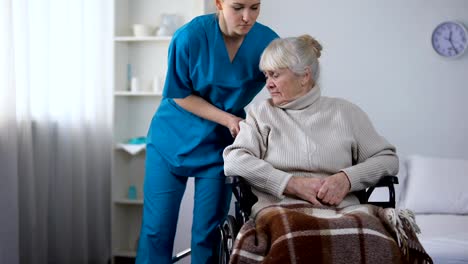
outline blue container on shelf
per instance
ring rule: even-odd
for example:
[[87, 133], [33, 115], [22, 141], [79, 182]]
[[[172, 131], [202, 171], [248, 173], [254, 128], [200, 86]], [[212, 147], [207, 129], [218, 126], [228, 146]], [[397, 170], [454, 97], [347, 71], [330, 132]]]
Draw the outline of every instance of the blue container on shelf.
[[137, 198], [137, 189], [135, 185], [130, 185], [128, 189], [127, 196], [128, 199], [131, 200], [136, 200]]
[[146, 137], [133, 137], [135, 138], [130, 138], [127, 142], [127, 144], [136, 144], [134, 145], [145, 144], [146, 142]]

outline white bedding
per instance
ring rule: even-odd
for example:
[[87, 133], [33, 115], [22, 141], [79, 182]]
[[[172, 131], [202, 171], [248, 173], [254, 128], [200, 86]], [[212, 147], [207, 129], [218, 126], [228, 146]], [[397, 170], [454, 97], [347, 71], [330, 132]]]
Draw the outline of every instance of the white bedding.
[[[468, 264], [468, 215], [466, 211], [468, 200], [468, 193], [466, 189], [468, 178], [468, 160], [450, 160], [443, 158], [426, 157], [417, 155], [413, 155], [406, 157], [401, 157], [400, 161], [399, 184], [395, 186], [397, 202], [397, 208], [407, 208], [416, 213], [416, 222], [423, 232], [419, 236], [420, 242], [436, 264], [458, 264], [463, 263]], [[388, 191], [383, 189], [375, 195], [377, 201], [388, 200]], [[413, 202], [407, 203], [408, 196]], [[446, 191], [441, 189], [441, 184], [445, 187]]]
[[[416, 221], [422, 232], [419, 236], [420, 241], [426, 251], [431, 257], [435, 264], [468, 264], [468, 214], [466, 214], [468, 192], [466, 188], [468, 179], [467, 160], [463, 161], [459, 160], [449, 161], [445, 159], [438, 159], [419, 156], [412, 156], [408, 158], [400, 158], [399, 184], [395, 186], [396, 198], [397, 202], [396, 207], [402, 209], [406, 208], [416, 212]], [[377, 188], [369, 199], [373, 201], [388, 201], [388, 190], [384, 188]], [[439, 175], [445, 175], [447, 168], [458, 171], [450, 175], [453, 180]], [[446, 190], [438, 190], [443, 180], [446, 187], [449, 182], [451, 187]], [[405, 199], [412, 196], [413, 203], [408, 204]], [[412, 188], [407, 188], [410, 181], [418, 184], [413, 184]], [[421, 203], [415, 203], [416, 199], [421, 199]], [[455, 208], [456, 210], [449, 210], [446, 208]], [[437, 192], [441, 195], [433, 195]], [[418, 206], [422, 204], [424, 208]], [[429, 211], [429, 213], [421, 213]]]
[[468, 215], [451, 215], [429, 214], [416, 214], [416, 222], [421, 229], [421, 233], [419, 236], [420, 242], [436, 264], [451, 264], [468, 263]]

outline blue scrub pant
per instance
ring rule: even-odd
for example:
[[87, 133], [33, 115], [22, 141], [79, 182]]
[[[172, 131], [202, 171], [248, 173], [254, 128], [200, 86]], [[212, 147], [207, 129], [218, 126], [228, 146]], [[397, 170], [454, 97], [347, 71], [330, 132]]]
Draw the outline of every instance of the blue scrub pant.
[[[172, 263], [172, 253], [180, 205], [185, 190], [188, 177], [176, 175], [170, 172], [165, 162], [152, 145], [147, 145], [147, 151], [146, 172], [144, 186], [144, 195], [143, 218], [137, 255], [136, 263], [154, 263], [161, 264]], [[229, 210], [231, 195], [231, 187], [225, 183], [224, 175], [199, 175], [195, 176], [195, 187], [191, 245], [191, 263], [214, 263], [213, 248], [220, 240], [217, 227], [226, 216]]]

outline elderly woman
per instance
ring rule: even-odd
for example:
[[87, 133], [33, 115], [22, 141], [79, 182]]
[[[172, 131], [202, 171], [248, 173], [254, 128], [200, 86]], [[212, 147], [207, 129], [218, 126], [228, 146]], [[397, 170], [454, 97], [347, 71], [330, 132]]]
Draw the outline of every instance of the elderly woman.
[[395, 263], [410, 261], [414, 263], [429, 263], [430, 259], [418, 241], [415, 232], [415, 222], [410, 213], [403, 215], [392, 208], [385, 209], [371, 205], [361, 205], [353, 192], [375, 185], [384, 175], [395, 175], [398, 171], [398, 159], [393, 146], [378, 134], [366, 114], [357, 106], [343, 99], [323, 97], [316, 82], [319, 70], [318, 58], [321, 54], [322, 47], [312, 36], [304, 35], [299, 37], [276, 39], [264, 50], [260, 62], [260, 68], [267, 78], [266, 86], [272, 98], [250, 107], [245, 121], [240, 122], [240, 131], [233, 144], [227, 147], [223, 153], [225, 175], [241, 175], [252, 187], [258, 201], [252, 208], [252, 219], [243, 226], [237, 238], [231, 258], [231, 263]]
[[267, 77], [266, 87], [272, 98], [251, 107], [244, 122], [240, 123], [240, 131], [233, 144], [224, 149], [225, 175], [241, 175], [254, 187], [253, 191], [259, 199], [252, 209], [252, 217], [262, 208], [274, 204], [284, 204], [302, 202], [317, 205], [333, 205], [339, 208], [360, 203], [352, 193], [376, 184], [383, 175], [395, 175], [398, 171], [398, 160], [394, 147], [384, 138], [378, 134], [368, 117], [359, 107], [343, 99], [321, 96], [321, 89], [316, 83], [319, 71], [318, 59], [321, 54], [322, 47], [312, 36], [305, 35], [298, 37], [279, 39], [272, 42], [263, 52], [260, 63], [260, 68]]

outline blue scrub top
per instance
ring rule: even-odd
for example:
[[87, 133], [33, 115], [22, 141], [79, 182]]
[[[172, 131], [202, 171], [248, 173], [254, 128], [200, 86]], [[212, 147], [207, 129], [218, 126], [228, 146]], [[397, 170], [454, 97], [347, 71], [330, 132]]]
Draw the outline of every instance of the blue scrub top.
[[[219, 177], [223, 167], [222, 152], [226, 146], [232, 144], [233, 138], [227, 128], [214, 122], [199, 117], [183, 109], [171, 98], [184, 98], [192, 94], [199, 96], [219, 108], [240, 117], [245, 118], [244, 108], [265, 85], [265, 76], [259, 69], [259, 62], [261, 54], [266, 46], [278, 36], [273, 30], [256, 22], [244, 39], [235, 57], [231, 63], [215, 13], [197, 17], [179, 29], [174, 35], [169, 47], [168, 60], [168, 69], [163, 94], [163, 98], [157, 111], [153, 118], [148, 132], [147, 143], [152, 144], [165, 160], [173, 173], [183, 176], [196, 176], [200, 172], [215, 169], [213, 177]], [[147, 157], [147, 162], [151, 162], [151, 157]]]

